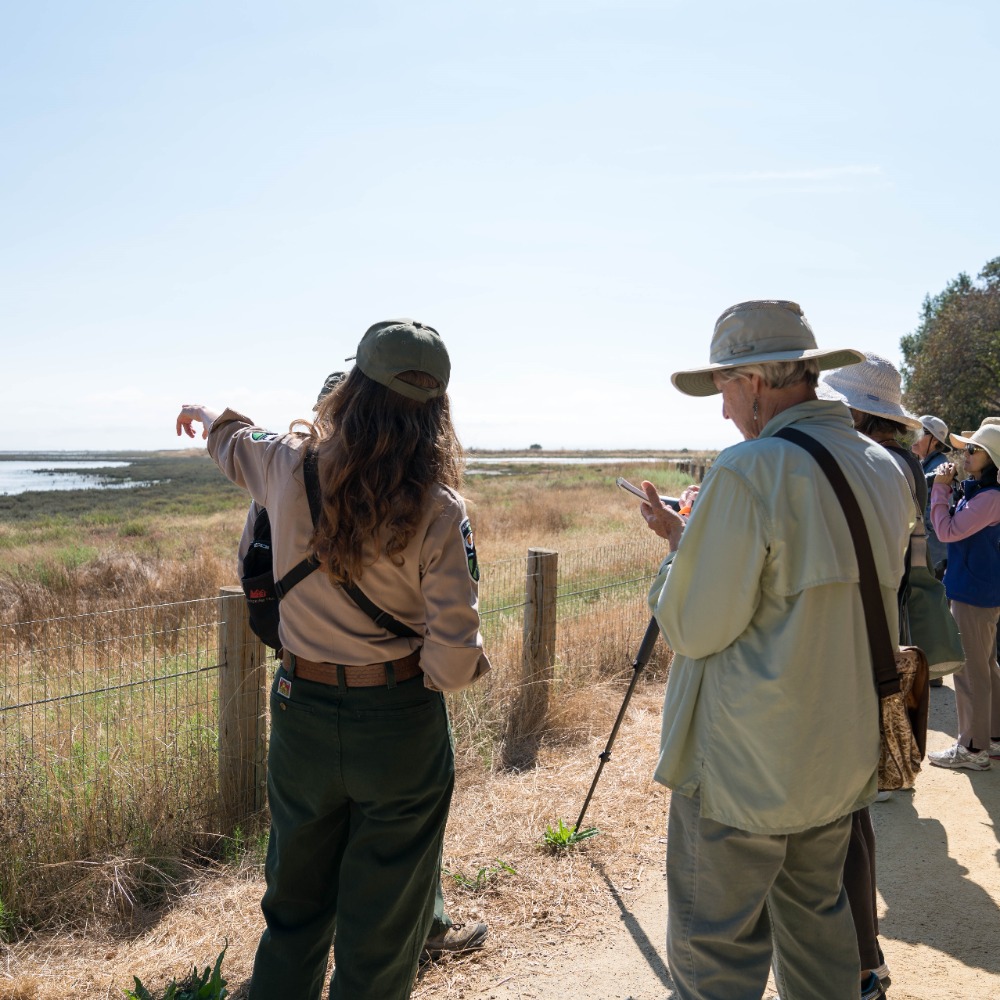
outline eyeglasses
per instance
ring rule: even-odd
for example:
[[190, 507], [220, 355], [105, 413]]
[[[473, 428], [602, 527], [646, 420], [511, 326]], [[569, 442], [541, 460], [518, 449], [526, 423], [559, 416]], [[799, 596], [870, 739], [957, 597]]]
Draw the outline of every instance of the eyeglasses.
[[966, 444], [964, 449], [967, 454], [973, 455], [984, 450], [980, 447], [973, 444]]

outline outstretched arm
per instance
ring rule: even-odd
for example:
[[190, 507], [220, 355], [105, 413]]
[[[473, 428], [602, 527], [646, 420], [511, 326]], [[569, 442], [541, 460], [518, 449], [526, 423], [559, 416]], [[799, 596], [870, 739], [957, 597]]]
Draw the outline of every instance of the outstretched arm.
[[180, 437], [183, 432], [193, 439], [196, 434], [192, 423], [198, 422], [203, 425], [202, 438], [207, 438], [212, 425], [219, 415], [217, 411], [208, 408], [201, 404], [183, 404], [176, 421], [176, 433]]

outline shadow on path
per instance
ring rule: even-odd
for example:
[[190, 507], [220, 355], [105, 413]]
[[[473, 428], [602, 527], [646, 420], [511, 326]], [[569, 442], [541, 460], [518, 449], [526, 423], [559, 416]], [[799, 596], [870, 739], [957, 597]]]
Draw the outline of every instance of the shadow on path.
[[[996, 930], [1000, 923], [1000, 906], [974, 879], [984, 877], [978, 866], [988, 865], [981, 844], [989, 842], [991, 859], [996, 856], [996, 833], [1000, 811], [1000, 767], [986, 773], [934, 768], [925, 762], [915, 792], [896, 792], [892, 799], [871, 809], [877, 832], [878, 888], [888, 907], [880, 923], [880, 934], [913, 944], [925, 944], [954, 957], [964, 965], [1000, 975], [1000, 950], [996, 945]], [[947, 687], [932, 689], [929, 746], [941, 744], [941, 732], [954, 739], [955, 723], [954, 691]], [[951, 842], [942, 821], [917, 813], [922, 782], [955, 789], [948, 797], [949, 813], [944, 816], [952, 832]], [[954, 832], [965, 823], [987, 828], [979, 831], [968, 825], [968, 838]], [[977, 800], [990, 819], [985, 822], [977, 806]]]
[[[593, 865], [606, 885], [610, 895], [618, 907], [625, 927], [650, 969], [660, 982], [669, 991], [664, 1000], [673, 1000], [676, 996], [672, 989], [672, 979], [658, 949], [646, 933], [639, 921], [625, 903], [600, 861], [594, 860]], [[663, 932], [665, 937], [665, 926]]]

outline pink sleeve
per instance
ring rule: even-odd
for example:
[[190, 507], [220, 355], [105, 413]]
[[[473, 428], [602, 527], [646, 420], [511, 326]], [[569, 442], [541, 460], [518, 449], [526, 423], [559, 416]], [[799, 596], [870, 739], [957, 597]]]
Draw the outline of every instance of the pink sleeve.
[[1000, 523], [1000, 490], [990, 490], [978, 494], [966, 505], [952, 516], [948, 514], [951, 497], [950, 487], [940, 484], [934, 484], [931, 497], [931, 522], [938, 539], [943, 542], [956, 542], [968, 537], [987, 527]]

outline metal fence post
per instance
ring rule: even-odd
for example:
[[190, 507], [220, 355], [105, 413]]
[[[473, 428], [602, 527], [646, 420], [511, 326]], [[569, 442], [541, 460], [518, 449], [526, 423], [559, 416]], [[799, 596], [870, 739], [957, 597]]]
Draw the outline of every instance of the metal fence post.
[[505, 766], [522, 768], [533, 765], [548, 712], [549, 689], [553, 674], [556, 636], [556, 597], [558, 578], [558, 551], [532, 548], [528, 550], [526, 572], [526, 600], [524, 617], [521, 678], [507, 721], [503, 754]]
[[219, 590], [220, 609], [218, 646], [219, 650], [219, 788], [223, 832], [228, 833], [264, 806], [266, 798], [266, 776], [264, 698], [267, 650], [250, 629], [245, 599], [241, 587], [227, 586]]

